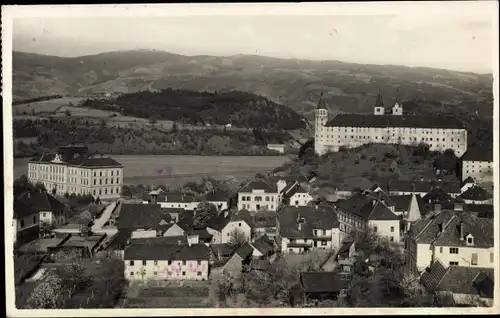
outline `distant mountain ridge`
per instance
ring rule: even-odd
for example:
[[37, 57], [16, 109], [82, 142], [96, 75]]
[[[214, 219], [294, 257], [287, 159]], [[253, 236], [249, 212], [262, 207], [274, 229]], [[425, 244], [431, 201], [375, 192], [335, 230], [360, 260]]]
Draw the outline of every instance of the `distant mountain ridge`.
[[285, 105], [310, 119], [322, 90], [331, 113], [352, 112], [364, 113], [370, 112], [379, 88], [387, 104], [393, 103], [398, 88], [400, 98], [404, 100], [420, 100], [450, 105], [450, 109], [459, 108], [468, 112], [489, 113], [493, 111], [492, 74], [478, 74], [421, 67], [412, 68], [404, 66], [384, 65], [368, 65], [330, 61], [315, 61], [296, 59], [284, 59], [251, 55], [235, 55], [226, 57], [208, 56], [186, 56], [157, 50], [136, 50], [111, 52], [71, 58], [67, 58], [19, 52], [13, 52], [13, 98], [17, 100], [52, 95], [93, 96], [108, 93], [132, 93], [145, 90], [178, 89], [225, 92], [235, 90], [261, 95], [279, 104]]

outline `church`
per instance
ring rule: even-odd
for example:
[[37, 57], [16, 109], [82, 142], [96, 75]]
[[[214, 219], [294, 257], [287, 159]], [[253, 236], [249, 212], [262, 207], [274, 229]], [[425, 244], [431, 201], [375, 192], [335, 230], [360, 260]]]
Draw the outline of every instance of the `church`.
[[379, 90], [372, 114], [339, 114], [330, 119], [328, 115], [328, 109], [322, 93], [315, 112], [315, 151], [319, 156], [329, 152], [338, 152], [340, 147], [352, 148], [371, 143], [399, 144], [416, 146], [421, 143], [428, 144], [431, 151], [444, 151], [451, 148], [457, 157], [461, 157], [467, 150], [467, 131], [456, 118], [448, 116], [431, 116], [405, 115], [403, 111], [403, 104], [397, 97], [392, 107], [386, 107]]

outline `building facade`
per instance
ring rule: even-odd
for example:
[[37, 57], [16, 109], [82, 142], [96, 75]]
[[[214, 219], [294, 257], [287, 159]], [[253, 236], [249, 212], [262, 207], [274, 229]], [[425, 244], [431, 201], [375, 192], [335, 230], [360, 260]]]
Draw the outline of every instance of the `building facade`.
[[461, 158], [462, 171], [462, 180], [466, 180], [469, 176], [478, 182], [491, 182], [493, 179], [493, 154], [492, 150], [479, 149], [471, 147], [467, 151]]
[[115, 199], [120, 198], [123, 184], [123, 165], [109, 157], [93, 157], [86, 154], [68, 154], [68, 150], [52, 154], [43, 154], [31, 159], [28, 164], [28, 178], [31, 183], [43, 183], [48, 192], [63, 195], [66, 193], [80, 195], [91, 195], [95, 198], [106, 199]]
[[430, 117], [410, 115], [404, 115], [402, 103], [396, 101], [391, 110], [387, 110], [379, 92], [374, 109], [374, 113], [370, 115], [356, 114], [340, 114], [330, 120], [328, 116], [328, 110], [322, 95], [315, 112], [315, 150], [318, 155], [322, 155], [326, 153], [339, 151], [340, 147], [351, 148], [373, 143], [414, 145], [424, 143], [429, 145], [431, 151], [443, 151], [451, 148], [459, 158], [467, 151], [467, 130], [454, 118], [435, 116]]
[[276, 211], [279, 203], [279, 195], [276, 184], [271, 184], [266, 181], [262, 180], [252, 180], [238, 191], [238, 210], [246, 210], [252, 212], [262, 211], [263, 210]]

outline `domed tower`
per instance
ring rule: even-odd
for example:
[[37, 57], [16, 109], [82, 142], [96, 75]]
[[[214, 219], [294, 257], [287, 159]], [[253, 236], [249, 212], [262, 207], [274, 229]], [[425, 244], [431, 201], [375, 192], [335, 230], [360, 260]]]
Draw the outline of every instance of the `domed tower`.
[[375, 104], [374, 109], [374, 115], [384, 115], [385, 113], [385, 109], [383, 100], [381, 95], [380, 88], [379, 89], [379, 90]]
[[328, 118], [328, 111], [327, 106], [323, 98], [323, 91], [321, 91], [320, 99], [319, 99], [317, 107], [315, 111], [315, 152], [319, 155], [324, 154], [324, 147], [325, 135], [323, 134], [324, 126], [326, 125]]
[[399, 88], [396, 93], [396, 100], [394, 105], [392, 109], [392, 115], [403, 115], [403, 109], [402, 104], [400, 100], [399, 93]]

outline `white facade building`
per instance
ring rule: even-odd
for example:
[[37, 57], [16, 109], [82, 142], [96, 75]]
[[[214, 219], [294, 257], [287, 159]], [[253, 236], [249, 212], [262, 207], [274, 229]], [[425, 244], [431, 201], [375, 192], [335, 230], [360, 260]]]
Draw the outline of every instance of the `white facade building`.
[[43, 184], [49, 193], [63, 194], [90, 195], [104, 199], [115, 199], [120, 198], [123, 184], [123, 166], [112, 158], [106, 157], [92, 157], [85, 155], [79, 157], [67, 158], [63, 154], [57, 153], [55, 154], [43, 154], [30, 160], [28, 164], [28, 180], [35, 184], [39, 182]]
[[490, 150], [479, 149], [474, 147], [470, 147], [467, 151], [461, 158], [462, 170], [462, 180], [465, 180], [469, 177], [473, 178], [476, 182], [489, 182], [493, 181], [493, 152]]
[[252, 180], [244, 186], [238, 191], [238, 210], [246, 210], [252, 212], [260, 211], [263, 210], [276, 211], [279, 203], [279, 195], [276, 184], [271, 184], [266, 181], [262, 180]]
[[385, 109], [380, 92], [372, 115], [354, 114], [340, 114], [330, 120], [326, 104], [321, 96], [315, 114], [315, 150], [318, 155], [322, 155], [326, 153], [339, 151], [340, 147], [352, 148], [371, 143], [415, 145], [422, 143], [429, 145], [431, 151], [443, 151], [451, 148], [459, 158], [467, 149], [467, 131], [455, 118], [451, 117], [403, 115], [403, 107], [397, 101], [390, 112]]

